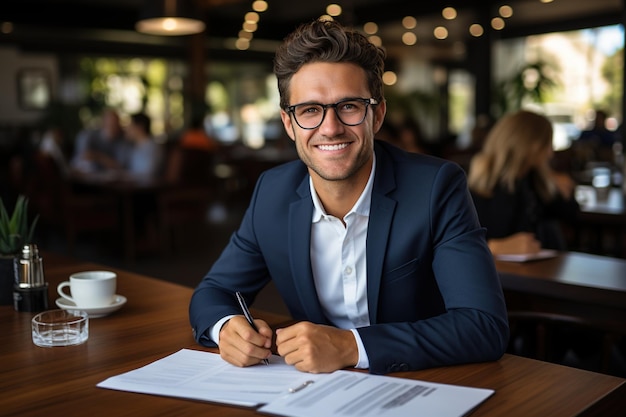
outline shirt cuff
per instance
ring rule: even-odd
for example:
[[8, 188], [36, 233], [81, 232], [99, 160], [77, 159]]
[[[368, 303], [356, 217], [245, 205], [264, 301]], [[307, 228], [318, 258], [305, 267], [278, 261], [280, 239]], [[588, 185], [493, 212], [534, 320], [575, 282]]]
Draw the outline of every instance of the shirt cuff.
[[228, 320], [235, 316], [236, 315], [229, 315], [219, 320], [218, 322], [208, 329], [208, 334], [212, 341], [218, 345], [219, 345], [219, 334], [222, 327]]
[[357, 344], [358, 350], [358, 361], [354, 368], [361, 369], [369, 369], [369, 359], [365, 350], [364, 346], [360, 337], [360, 335], [356, 329], [350, 329], [354, 336]]

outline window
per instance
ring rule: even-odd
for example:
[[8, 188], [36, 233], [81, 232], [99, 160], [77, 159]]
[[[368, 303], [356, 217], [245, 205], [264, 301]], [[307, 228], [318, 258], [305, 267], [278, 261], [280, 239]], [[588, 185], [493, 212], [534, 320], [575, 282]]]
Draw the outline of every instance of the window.
[[615, 128], [621, 123], [622, 113], [624, 30], [622, 24], [572, 31], [551, 33], [498, 41], [495, 45], [493, 67], [496, 91], [500, 96], [498, 114], [524, 107], [530, 107], [541, 111], [553, 120], [555, 128], [554, 149], [565, 149], [590, 122], [589, 115], [595, 109], [602, 108], [612, 116], [609, 126]]

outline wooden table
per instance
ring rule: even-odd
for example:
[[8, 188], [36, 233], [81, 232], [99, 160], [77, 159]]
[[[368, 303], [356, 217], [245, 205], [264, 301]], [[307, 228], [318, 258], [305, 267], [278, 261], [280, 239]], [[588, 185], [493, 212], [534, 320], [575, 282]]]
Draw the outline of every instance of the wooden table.
[[[90, 319], [89, 340], [81, 346], [42, 348], [32, 344], [30, 327], [31, 313], [17, 313], [9, 306], [0, 306], [0, 326], [2, 337], [0, 345], [0, 414], [10, 416], [158, 416], [223, 416], [227, 417], [259, 415], [255, 410], [174, 398], [154, 396], [96, 388], [97, 383], [111, 376], [143, 366], [183, 348], [203, 349], [194, 343], [188, 319], [188, 305], [193, 289], [116, 269], [118, 273], [118, 293], [127, 297], [128, 301], [120, 310], [106, 317]], [[626, 380], [619, 378], [513, 356], [505, 355], [500, 361], [439, 368], [390, 375], [427, 381], [495, 389], [496, 393], [472, 413], [472, 417], [489, 416], [599, 416], [620, 415], [626, 408]], [[101, 265], [77, 261], [49, 253], [43, 253], [45, 276], [50, 285], [50, 303], [54, 307], [56, 285], [69, 277], [70, 273], [84, 270], [108, 268]], [[253, 314], [275, 325], [288, 318], [253, 310]]]
[[626, 259], [574, 252], [563, 252], [554, 258], [523, 263], [496, 261], [496, 265], [506, 297], [508, 310], [530, 310], [578, 315], [596, 320], [620, 322], [626, 327]]

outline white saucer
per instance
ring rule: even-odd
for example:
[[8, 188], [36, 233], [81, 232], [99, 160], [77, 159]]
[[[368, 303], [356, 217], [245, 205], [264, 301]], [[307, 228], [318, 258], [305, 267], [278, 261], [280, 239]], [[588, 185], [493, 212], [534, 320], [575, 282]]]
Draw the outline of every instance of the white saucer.
[[87, 312], [89, 318], [96, 318], [105, 316], [117, 310], [123, 306], [127, 301], [126, 297], [119, 295], [115, 295], [115, 299], [111, 305], [100, 307], [77, 307], [75, 303], [66, 299], [61, 297], [56, 300], [56, 304], [59, 308], [67, 310], [81, 310]]

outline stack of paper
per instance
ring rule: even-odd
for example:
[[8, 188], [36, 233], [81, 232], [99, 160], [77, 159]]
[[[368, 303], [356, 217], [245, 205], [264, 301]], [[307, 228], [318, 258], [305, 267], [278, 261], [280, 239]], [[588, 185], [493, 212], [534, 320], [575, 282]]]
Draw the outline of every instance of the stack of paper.
[[493, 394], [493, 390], [432, 383], [388, 376], [372, 375], [360, 372], [338, 371], [328, 374], [313, 374], [303, 373], [288, 365], [278, 356], [271, 357], [269, 366], [261, 364], [253, 367], [241, 368], [228, 364], [217, 354], [187, 349], [183, 349], [162, 359], [138, 369], [109, 378], [96, 386], [103, 388], [208, 401], [241, 406], [258, 407], [257, 412], [293, 417], [380, 416], [397, 417], [423, 415], [427, 416], [456, 417], [465, 415]]

